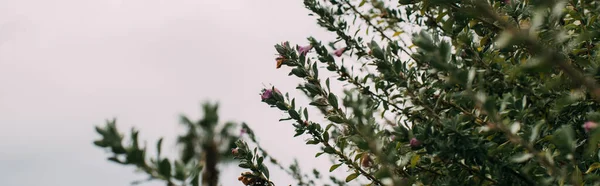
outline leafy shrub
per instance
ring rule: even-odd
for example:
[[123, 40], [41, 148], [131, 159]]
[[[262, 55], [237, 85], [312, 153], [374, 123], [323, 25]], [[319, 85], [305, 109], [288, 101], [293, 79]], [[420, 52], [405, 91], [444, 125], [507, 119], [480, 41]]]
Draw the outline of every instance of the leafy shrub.
[[[297, 88], [312, 101], [304, 107], [295, 104], [295, 99], [273, 87], [262, 90], [261, 101], [288, 114], [282, 121], [292, 120], [296, 131], [295, 137], [308, 137], [307, 144], [320, 146], [322, 150], [316, 156], [327, 155], [337, 158], [340, 163], [331, 166], [330, 171], [346, 165], [352, 172], [342, 181], [331, 176], [331, 183], [343, 185], [359, 177], [365, 178], [374, 185], [597, 185], [600, 156], [598, 149], [600, 130], [596, 130], [600, 115], [600, 99], [598, 47], [600, 25], [598, 21], [600, 6], [597, 1], [585, 0], [404, 0], [394, 1], [304, 0], [305, 7], [312, 12], [320, 26], [337, 35], [337, 39], [326, 44], [310, 36], [307, 45], [293, 46], [286, 42], [274, 46], [279, 56], [275, 59], [277, 70], [291, 69], [290, 74], [303, 80]], [[262, 161], [270, 156], [259, 148], [251, 149], [246, 142], [237, 140], [233, 155], [241, 161], [240, 167], [251, 169], [239, 178], [244, 185], [274, 185], [269, 180], [269, 171]], [[344, 91], [344, 95], [336, 95], [330, 81], [338, 81], [351, 86]], [[296, 171], [289, 171], [298, 181], [297, 185], [315, 185]], [[320, 116], [311, 120], [308, 114], [308, 108], [319, 110], [327, 121], [322, 123]], [[334, 74], [334, 78], [328, 77], [324, 69]], [[258, 143], [251, 134], [252, 143]], [[320, 179], [316, 171], [314, 179]]]

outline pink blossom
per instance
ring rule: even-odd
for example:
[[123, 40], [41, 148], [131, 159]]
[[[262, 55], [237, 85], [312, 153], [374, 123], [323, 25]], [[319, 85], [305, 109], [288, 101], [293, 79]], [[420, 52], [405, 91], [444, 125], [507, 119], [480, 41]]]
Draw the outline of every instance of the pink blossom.
[[592, 121], [587, 121], [589, 122], [585, 122], [583, 126], [583, 127], [587, 133], [588, 132], [589, 132], [598, 127], [598, 124]]
[[299, 54], [301, 55], [305, 55], [313, 48], [312, 45], [307, 45], [309, 46], [298, 46], [297, 49]]
[[[272, 89], [265, 89], [263, 93], [262, 92], [261, 97], [262, 101], [264, 101], [268, 99], [272, 98], [273, 94]], [[275, 88], [274, 87], [275, 92], [279, 93], [280, 94], [281, 94], [280, 91]]]
[[421, 145], [421, 142], [417, 139], [416, 138], [412, 138], [410, 141], [410, 146], [413, 147], [417, 147]]
[[235, 155], [237, 155], [239, 152], [238, 148], [233, 148], [232, 150], [232, 154]]
[[345, 52], [346, 48], [347, 47], [342, 47], [344, 48], [341, 48], [337, 50], [335, 50], [334, 55], [338, 56], [336, 57], [341, 57], [341, 55]]

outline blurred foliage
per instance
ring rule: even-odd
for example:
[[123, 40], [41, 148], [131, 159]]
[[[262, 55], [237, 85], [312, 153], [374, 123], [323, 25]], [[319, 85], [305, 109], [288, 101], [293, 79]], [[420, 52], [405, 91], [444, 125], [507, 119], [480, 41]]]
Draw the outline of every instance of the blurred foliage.
[[[238, 133], [235, 133], [236, 124], [232, 122], [228, 122], [218, 127], [219, 120], [218, 113], [218, 104], [203, 103], [204, 114], [204, 118], [194, 122], [185, 116], [181, 116], [181, 124], [187, 128], [187, 133], [178, 137], [177, 144], [182, 147], [179, 158], [170, 158], [161, 156], [162, 143], [162, 138], [157, 141], [156, 146], [157, 151], [155, 157], [148, 157], [146, 147], [139, 146], [138, 134], [138, 130], [132, 129], [130, 136], [131, 141], [127, 144], [123, 144], [124, 137], [118, 130], [116, 126], [116, 120], [108, 121], [104, 127], [96, 127], [97, 131], [103, 138], [94, 142], [95, 145], [102, 148], [110, 148], [112, 155], [108, 160], [125, 165], [132, 165], [150, 176], [146, 181], [155, 180], [161, 180], [166, 182], [168, 186], [174, 186], [179, 185], [184, 186], [188, 185], [195, 186], [201, 185], [216, 186], [218, 182], [219, 171], [216, 164], [230, 162], [234, 159], [230, 149], [237, 147], [235, 142], [238, 138]], [[134, 185], [143, 181], [135, 181]]]

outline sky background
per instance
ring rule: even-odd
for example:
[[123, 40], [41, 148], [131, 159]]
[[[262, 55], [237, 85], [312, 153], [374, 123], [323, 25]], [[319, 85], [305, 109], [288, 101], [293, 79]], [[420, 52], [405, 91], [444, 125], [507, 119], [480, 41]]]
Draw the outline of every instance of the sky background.
[[[146, 178], [143, 174], [136, 174], [133, 167], [126, 167], [106, 161], [109, 154], [91, 143], [100, 137], [94, 132], [94, 126], [103, 125], [105, 120], [115, 117], [120, 130], [127, 133], [132, 126], [141, 130], [141, 137], [151, 147], [160, 136], [167, 137], [162, 150], [172, 154], [177, 152], [173, 138], [181, 132], [178, 117], [181, 113], [198, 120], [201, 111], [200, 104], [206, 100], [219, 100], [222, 121], [246, 121], [256, 132], [261, 142], [270, 153], [285, 163], [290, 163], [297, 156], [306, 172], [315, 167], [326, 173], [331, 164], [325, 156], [315, 159], [316, 147], [306, 147], [302, 139], [293, 138], [293, 128], [289, 122], [277, 122], [284, 114], [260, 102], [259, 93], [264, 86], [275, 85], [281, 90], [303, 100], [304, 95], [294, 89], [300, 80], [286, 75], [290, 69], [275, 69], [275, 51], [272, 45], [288, 40], [293, 44], [307, 44], [306, 37], [315, 36], [319, 39], [330, 40], [334, 38], [317, 26], [314, 17], [309, 17], [301, 1], [293, 0], [21, 0], [0, 0], [0, 186], [125, 186], [136, 180]], [[221, 181], [222, 185], [242, 185], [236, 179], [242, 169], [232, 166], [222, 169]], [[272, 179], [279, 185], [294, 185], [290, 178], [271, 166]], [[155, 182], [143, 185], [165, 185]]]

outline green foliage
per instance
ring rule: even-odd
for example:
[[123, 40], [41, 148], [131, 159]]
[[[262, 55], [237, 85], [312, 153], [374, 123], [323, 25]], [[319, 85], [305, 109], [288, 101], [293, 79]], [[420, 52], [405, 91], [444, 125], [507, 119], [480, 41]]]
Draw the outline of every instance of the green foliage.
[[[277, 69], [289, 69], [289, 75], [301, 79], [297, 89], [311, 100], [307, 106], [296, 105], [296, 99], [272, 86], [261, 91], [262, 102], [287, 114], [281, 121], [292, 122], [296, 132], [294, 136], [304, 138], [307, 144], [321, 147], [314, 157], [328, 156], [336, 160], [329, 168], [330, 172], [342, 167], [350, 170], [344, 178], [330, 176], [328, 180], [315, 169], [312, 176], [302, 173], [296, 162], [287, 169], [261, 148], [253, 132], [245, 123], [241, 126], [256, 147], [252, 149], [245, 141], [238, 140], [232, 153], [240, 163], [239, 167], [250, 170], [237, 178], [245, 185], [275, 185], [269, 179], [269, 170], [263, 161], [270, 159], [271, 164], [293, 176], [298, 185], [316, 185], [315, 179], [341, 185], [367, 181], [371, 185], [600, 185], [600, 156], [599, 152], [600, 130], [596, 129], [600, 118], [600, 87], [597, 82], [600, 77], [600, 59], [598, 54], [600, 3], [589, 0], [404, 0], [396, 1], [374, 0], [304, 0], [304, 5], [316, 19], [319, 26], [337, 35], [336, 39], [325, 44], [313, 37], [308, 38], [308, 46], [294, 47], [287, 42], [275, 45]], [[153, 163], [145, 163], [145, 151], [137, 146], [137, 131], [132, 131], [132, 145], [125, 147], [113, 123], [98, 131], [105, 138], [94, 143], [112, 150], [115, 156], [111, 161], [139, 166], [155, 179], [196, 178], [193, 174], [168, 174], [192, 162], [194, 169], [201, 170], [201, 163], [194, 163], [200, 151], [194, 144], [206, 144], [216, 133], [197, 133], [212, 131], [217, 122], [216, 107], [205, 106], [206, 118], [196, 123], [182, 119], [191, 132], [178, 141], [185, 145], [180, 162], [157, 158]], [[336, 80], [351, 87], [340, 91], [330, 85]], [[321, 116], [307, 115], [311, 107], [321, 112]], [[116, 156], [125, 156], [127, 160], [119, 160]]]
[[[332, 164], [330, 171], [345, 163], [353, 171], [345, 180], [350, 181], [361, 175], [375, 185], [401, 185], [410, 184], [441, 185], [591, 185], [598, 181], [596, 166], [600, 159], [598, 153], [598, 131], [581, 125], [598, 122], [600, 91], [597, 83], [599, 62], [597, 51], [600, 5], [595, 1], [572, 0], [568, 1], [500, 0], [422, 0], [400, 1], [397, 7], [393, 1], [304, 0], [305, 7], [313, 12], [319, 26], [338, 35], [337, 39], [328, 44], [335, 54], [314, 37], [307, 38], [315, 53], [299, 53], [286, 42], [275, 47], [285, 65], [293, 68], [291, 73], [304, 81], [297, 87], [313, 101], [309, 104], [320, 110], [329, 123], [326, 131], [321, 128], [321, 124], [297, 117], [304, 110], [295, 108], [294, 99], [271, 99], [264, 102], [289, 114], [297, 131], [296, 136], [307, 135], [309, 145], [320, 145], [323, 150], [316, 155], [328, 154], [340, 160], [342, 164]], [[337, 80], [354, 87], [346, 90], [341, 102], [331, 90], [329, 77], [323, 85], [321, 67], [337, 75]], [[352, 64], [344, 64], [340, 51], [357, 61]], [[381, 40], [366, 41], [363, 36], [379, 36]], [[404, 41], [405, 36], [411, 36], [411, 41]]]

